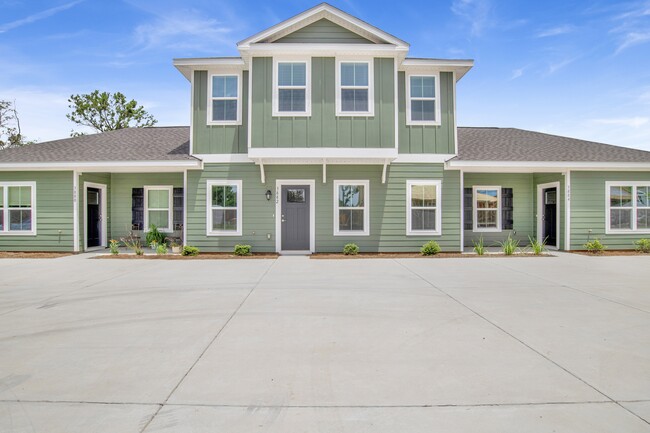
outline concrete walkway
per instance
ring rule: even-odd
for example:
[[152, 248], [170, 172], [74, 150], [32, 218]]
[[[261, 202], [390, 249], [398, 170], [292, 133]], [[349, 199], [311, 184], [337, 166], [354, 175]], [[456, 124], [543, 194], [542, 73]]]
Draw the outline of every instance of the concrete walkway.
[[303, 257], [282, 257], [276, 260], [209, 260], [193, 261], [91, 260], [85, 255], [46, 260], [0, 259], [0, 432], [87, 432], [278, 432], [412, 433], [453, 432], [650, 432], [650, 257], [588, 257], [559, 253], [559, 257], [531, 258], [313, 260]]

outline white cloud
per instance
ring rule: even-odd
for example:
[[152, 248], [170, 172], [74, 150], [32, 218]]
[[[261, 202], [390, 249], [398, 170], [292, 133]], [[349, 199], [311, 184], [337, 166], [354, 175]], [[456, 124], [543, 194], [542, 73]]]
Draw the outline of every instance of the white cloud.
[[624, 50], [633, 46], [645, 43], [650, 41], [650, 32], [630, 32], [625, 35], [623, 40], [616, 50], [615, 54], [617, 54]]
[[490, 17], [491, 7], [488, 0], [453, 0], [451, 10], [453, 13], [470, 24], [471, 29], [471, 33], [474, 37], [480, 35], [486, 27], [490, 26]]
[[47, 18], [65, 10], [69, 9], [80, 3], [85, 0], [77, 0], [71, 2], [36, 13], [15, 21], [3, 24], [0, 24], [0, 34], [16, 28]]
[[632, 47], [650, 42], [650, 1], [646, 1], [641, 3], [632, 3], [631, 5], [625, 4], [626, 11], [613, 17], [612, 21], [615, 25], [610, 31], [610, 33], [618, 35], [618, 45], [614, 54], [616, 55]]
[[536, 34], [536, 37], [540, 38], [556, 36], [564, 34], [569, 33], [575, 30], [574, 26], [568, 25], [559, 26], [550, 28], [541, 31]]
[[510, 80], [514, 80], [524, 75], [524, 70], [525, 72], [526, 67], [522, 67], [512, 71], [512, 76], [511, 74]]
[[634, 116], [636, 117], [611, 118], [591, 119], [591, 123], [592, 122], [596, 124], [606, 125], [623, 126], [627, 127], [638, 128], [649, 123], [650, 119], [647, 117]]
[[567, 59], [560, 61], [551, 63], [548, 68], [547, 75], [551, 75], [562, 69], [572, 63], [577, 59], [575, 58], [569, 58], [571, 59]]

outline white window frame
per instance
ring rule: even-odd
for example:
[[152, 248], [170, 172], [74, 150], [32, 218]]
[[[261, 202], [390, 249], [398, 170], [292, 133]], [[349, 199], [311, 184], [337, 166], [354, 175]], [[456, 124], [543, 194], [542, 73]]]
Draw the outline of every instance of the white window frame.
[[148, 197], [149, 191], [158, 190], [167, 191], [169, 196], [169, 206], [167, 210], [168, 212], [168, 227], [165, 228], [157, 227], [160, 232], [167, 233], [173, 233], [173, 185], [154, 185], [152, 186], [144, 186], [144, 225], [143, 230], [145, 233], [149, 231], [150, 226], [148, 214], [149, 210], [155, 211], [166, 210], [162, 208], [149, 208], [148, 203]]
[[[213, 73], [208, 73], [208, 79], [207, 110], [207, 125], [242, 125], [242, 71], [231, 71], [233, 72]], [[237, 98], [227, 97], [213, 97], [213, 77], [228, 77], [233, 76], [237, 77]], [[220, 120], [213, 120], [213, 107], [212, 100], [236, 100], [237, 101], [236, 120], [228, 120], [224, 121]]]
[[[650, 187], [650, 182], [646, 181], [633, 181], [629, 182], [619, 181], [608, 181], [606, 184], [606, 202], [605, 204], [606, 234], [650, 234], [650, 229], [637, 229], [637, 209], [648, 209], [645, 207], [639, 207], [637, 204], [637, 187]], [[611, 187], [625, 187], [627, 186], [632, 187], [632, 207], [624, 209], [632, 211], [632, 229], [611, 229]]]
[[[407, 73], [405, 82], [406, 92], [406, 125], [420, 125], [441, 126], [440, 84], [439, 83], [439, 73]], [[434, 88], [435, 96], [434, 98], [426, 97], [412, 97], [411, 94], [411, 82], [410, 84], [411, 77], [434, 77]], [[411, 100], [434, 100], [434, 111], [435, 119], [434, 121], [424, 120], [411, 120]]]
[[[442, 234], [441, 226], [442, 220], [442, 213], [441, 200], [442, 196], [441, 192], [442, 184], [441, 180], [407, 180], [406, 187], [406, 217], [407, 225], [406, 236], [437, 236]], [[427, 186], [434, 185], [436, 188], [436, 207], [412, 207], [412, 196], [411, 187], [414, 186]], [[436, 218], [435, 222], [436, 226], [436, 230], [416, 230], [412, 229], [412, 209], [436, 209]]]
[[[2, 186], [3, 202], [0, 212], [3, 213], [3, 228], [0, 232], [0, 236], [34, 236], [37, 234], [36, 223], [36, 182], [32, 181], [17, 181], [15, 182], [0, 182], [0, 188]], [[31, 208], [13, 208], [11, 209], [30, 210], [32, 214], [31, 217], [32, 222], [30, 231], [10, 230], [9, 209], [10, 211], [8, 197], [9, 199], [8, 187], [31, 187]]]
[[[335, 98], [336, 116], [341, 117], [374, 117], [374, 59], [344, 58], [337, 58], [336, 61], [335, 77], [336, 93]], [[364, 63], [368, 64], [368, 86], [341, 86], [341, 63]], [[341, 94], [343, 88], [348, 89], [368, 89], [368, 111], [361, 112], [359, 111], [354, 112], [346, 111], [342, 111], [342, 99]]]
[[[272, 80], [273, 84], [272, 93], [272, 116], [277, 117], [307, 117], [311, 116], [312, 97], [311, 78], [311, 65], [312, 61], [311, 57], [299, 57], [293, 58], [287, 57], [273, 58], [273, 67]], [[306, 77], [305, 86], [281, 86], [278, 84], [279, 70], [279, 63], [304, 63], [306, 66]], [[279, 111], [279, 89], [305, 89], [305, 111], [300, 112], [296, 111], [287, 112], [287, 111]]]
[[[369, 236], [370, 232], [370, 208], [369, 193], [370, 185], [369, 180], [336, 180], [333, 182], [334, 192], [333, 196], [334, 212], [333, 219], [334, 227], [333, 236]], [[363, 209], [364, 213], [364, 230], [360, 231], [361, 230], [345, 230], [343, 231], [339, 230], [339, 203], [338, 191], [340, 185], [345, 185], [364, 186], [364, 207], [346, 208], [342, 209]]]
[[[502, 202], [501, 204], [502, 196], [502, 186], [473, 186], [473, 232], [502, 232]], [[478, 217], [477, 194], [477, 190], [497, 190], [497, 228], [478, 228]]]
[[[243, 219], [242, 204], [243, 191], [242, 184], [242, 180], [208, 180], [206, 184], [206, 236], [242, 236]], [[237, 231], [213, 230], [212, 211], [212, 186], [237, 186], [237, 204], [236, 208], [237, 214]]]

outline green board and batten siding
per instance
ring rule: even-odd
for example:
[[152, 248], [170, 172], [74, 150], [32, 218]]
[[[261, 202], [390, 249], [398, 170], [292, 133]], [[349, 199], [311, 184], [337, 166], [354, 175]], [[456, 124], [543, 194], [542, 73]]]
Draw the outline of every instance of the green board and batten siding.
[[606, 182], [610, 181], [631, 182], [650, 182], [650, 172], [602, 172], [572, 171], [570, 175], [571, 185], [571, 213], [570, 228], [571, 243], [570, 248], [576, 250], [585, 250], [584, 244], [589, 240], [599, 239], [610, 249], [634, 249], [634, 241], [643, 238], [650, 238], [650, 234], [637, 234], [633, 233], [617, 234], [606, 234]]
[[0, 251], [51, 251], [72, 252], [73, 248], [74, 229], [73, 218], [73, 171], [26, 171], [24, 172], [0, 172], [0, 181], [15, 182], [21, 181], [30, 182], [36, 182], [36, 236], [22, 235], [12, 235], [6, 234], [0, 235]]
[[336, 88], [335, 81], [335, 57], [313, 57], [311, 66], [312, 105], [310, 117], [276, 117], [272, 116], [273, 61], [272, 57], [259, 57], [253, 59], [252, 122], [252, 148], [317, 148], [321, 147], [334, 148], [395, 148], [395, 138], [394, 58], [374, 58], [374, 96], [375, 108], [373, 117], [336, 116], [335, 103]]
[[440, 72], [440, 89], [441, 119], [441, 126], [406, 125], [406, 76], [404, 72], [398, 72], [398, 78], [399, 87], [398, 100], [399, 116], [398, 120], [399, 128], [399, 153], [410, 154], [434, 153], [441, 154], [455, 154], [455, 132], [454, 101], [453, 94], [455, 85], [452, 72]]
[[339, 43], [372, 44], [373, 42], [366, 39], [361, 36], [338, 25], [324, 18], [317, 21], [291, 33], [273, 42], [276, 43]]
[[[277, 179], [311, 179], [315, 180], [316, 219], [316, 251], [321, 252], [339, 252], [346, 243], [353, 242], [359, 245], [362, 251], [417, 251], [429, 238], [438, 241], [445, 251], [458, 251], [460, 243], [460, 176], [458, 171], [443, 171], [442, 164], [394, 164], [389, 166], [386, 185], [381, 183], [382, 167], [370, 165], [356, 166], [327, 166], [327, 183], [322, 184], [322, 166], [266, 166], [266, 184], [261, 184], [259, 167], [252, 164], [206, 164], [203, 171], [188, 171], [188, 215], [187, 242], [205, 251], [232, 251], [234, 245], [240, 243], [250, 244], [257, 252], [272, 252], [276, 250], [275, 215], [275, 187]], [[243, 180], [243, 235], [231, 237], [206, 237], [206, 181], [210, 179]], [[406, 180], [442, 179], [443, 194], [442, 211], [442, 236], [406, 236]], [[370, 236], [334, 236], [333, 180], [370, 180]], [[265, 194], [267, 188], [274, 192], [272, 200], [266, 201]]]

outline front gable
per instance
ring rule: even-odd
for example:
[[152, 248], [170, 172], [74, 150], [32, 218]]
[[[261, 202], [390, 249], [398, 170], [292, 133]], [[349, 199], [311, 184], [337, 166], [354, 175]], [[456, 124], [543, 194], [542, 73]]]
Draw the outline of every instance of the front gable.
[[374, 42], [325, 18], [322, 18], [315, 22], [274, 40], [269, 40], [266, 42], [283, 43], [344, 43], [367, 44], [373, 44]]

